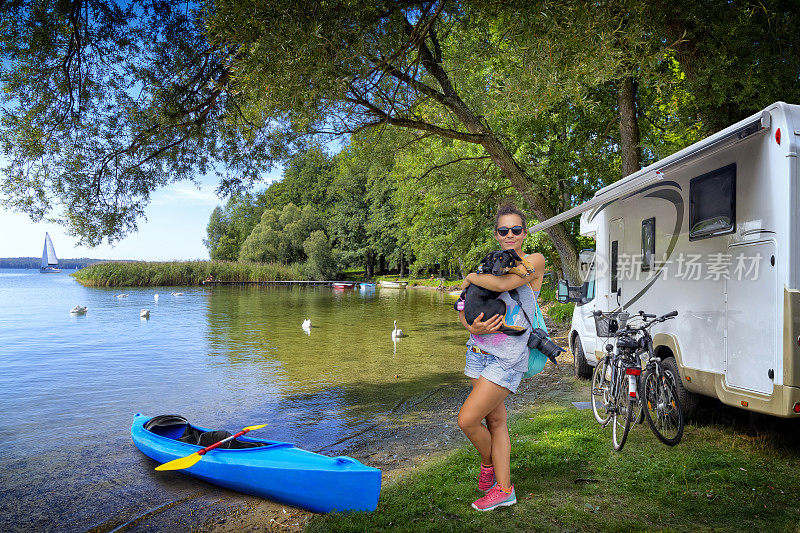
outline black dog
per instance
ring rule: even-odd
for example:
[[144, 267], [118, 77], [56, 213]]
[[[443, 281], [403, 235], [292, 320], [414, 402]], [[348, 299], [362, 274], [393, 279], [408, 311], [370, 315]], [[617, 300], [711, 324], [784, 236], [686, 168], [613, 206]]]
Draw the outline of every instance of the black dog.
[[[510, 325], [505, 323], [506, 305], [502, 300], [498, 299], [500, 293], [471, 284], [461, 294], [454, 307], [459, 310], [459, 305], [462, 301], [467, 323], [471, 325], [482, 312], [484, 321], [497, 314], [503, 317], [501, 326], [498, 331], [515, 337], [523, 334], [528, 330], [523, 327]], [[500, 276], [509, 273], [514, 273], [522, 277], [527, 277], [534, 270], [532, 265], [526, 260], [522, 258], [513, 250], [504, 250], [488, 254], [483, 260], [477, 270], [478, 274], [487, 273]]]

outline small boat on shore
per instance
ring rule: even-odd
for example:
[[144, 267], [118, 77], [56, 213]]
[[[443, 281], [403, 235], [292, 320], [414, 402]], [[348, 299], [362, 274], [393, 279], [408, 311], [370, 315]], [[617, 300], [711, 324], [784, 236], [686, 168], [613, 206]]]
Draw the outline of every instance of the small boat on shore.
[[332, 287], [336, 289], [351, 289], [355, 288], [356, 284], [355, 282], [334, 282], [333, 284], [332, 282]]
[[409, 282], [401, 281], [388, 281], [384, 280], [380, 282], [381, 288], [405, 288]]
[[[344, 511], [372, 511], [376, 509], [380, 491], [381, 471], [348, 457], [329, 457], [296, 448], [290, 443], [257, 439], [242, 436], [206, 454], [198, 462], [182, 471], [189, 475], [223, 487], [317, 512]], [[133, 442], [142, 453], [160, 463], [165, 463], [194, 453], [229, 436], [228, 432], [212, 431], [189, 424], [185, 418], [177, 415], [164, 415], [151, 418], [138, 413], [134, 417], [131, 432]]]
[[51, 238], [50, 239], [49, 235], [46, 231], [40, 271], [42, 273], [59, 273], [62, 271], [58, 267], [58, 261]]
[[374, 283], [359, 283], [359, 289], [363, 291], [371, 290], [376, 288], [376, 284]]

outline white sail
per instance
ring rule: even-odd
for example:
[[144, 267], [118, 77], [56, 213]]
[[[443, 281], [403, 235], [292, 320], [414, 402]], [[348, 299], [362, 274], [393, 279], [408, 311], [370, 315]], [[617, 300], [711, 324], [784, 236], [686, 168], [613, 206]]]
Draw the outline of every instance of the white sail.
[[50, 266], [58, 265], [58, 260], [51, 240], [48, 233], [46, 231], [41, 267], [46, 268]]

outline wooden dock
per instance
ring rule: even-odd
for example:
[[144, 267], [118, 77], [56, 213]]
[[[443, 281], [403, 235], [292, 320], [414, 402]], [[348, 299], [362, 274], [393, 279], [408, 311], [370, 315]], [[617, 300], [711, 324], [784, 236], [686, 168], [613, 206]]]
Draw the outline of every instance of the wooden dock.
[[199, 284], [204, 287], [225, 286], [311, 286], [331, 286], [335, 283], [345, 283], [352, 284], [354, 288], [359, 282], [347, 282], [327, 280], [309, 281], [295, 280], [273, 281], [227, 281], [215, 280], [213, 281], [203, 281]]

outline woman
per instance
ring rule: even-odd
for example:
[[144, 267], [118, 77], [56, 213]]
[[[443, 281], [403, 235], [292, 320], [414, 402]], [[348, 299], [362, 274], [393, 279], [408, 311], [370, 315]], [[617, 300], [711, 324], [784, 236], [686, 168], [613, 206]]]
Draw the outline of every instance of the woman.
[[[481, 460], [478, 488], [487, 493], [472, 504], [473, 508], [484, 511], [515, 504], [516, 500], [510, 472], [510, 438], [507, 425], [507, 415], [504, 401], [508, 394], [515, 392], [527, 367], [528, 356], [527, 335], [509, 336], [498, 332], [504, 318], [500, 315], [486, 318], [481, 313], [469, 326], [462, 310], [460, 314], [461, 322], [471, 335], [467, 345], [465, 374], [472, 380], [472, 390], [458, 414], [458, 425], [479, 452]], [[526, 256], [536, 269], [526, 278], [513, 274], [501, 276], [470, 273], [465, 280], [462, 289], [471, 284], [502, 293], [500, 297], [506, 304], [506, 323], [531, 328], [525, 314], [507, 292], [513, 289], [533, 291], [533, 298], [539, 297], [545, 265], [544, 256], [538, 253]], [[525, 214], [513, 205], [500, 206], [495, 219], [494, 235], [503, 250], [514, 250], [523, 258], [522, 245], [527, 234]], [[528, 315], [533, 317], [534, 309], [525, 309]]]

